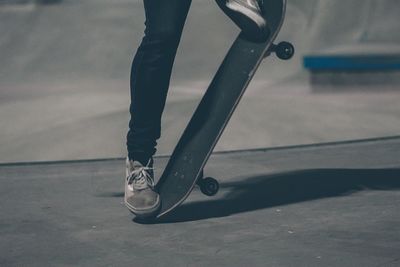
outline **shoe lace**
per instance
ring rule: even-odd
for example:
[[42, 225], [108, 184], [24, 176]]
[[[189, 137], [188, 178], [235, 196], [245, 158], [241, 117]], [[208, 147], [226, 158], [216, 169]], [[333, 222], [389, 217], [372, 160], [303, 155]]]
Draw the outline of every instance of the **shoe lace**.
[[137, 168], [139, 169], [134, 170], [128, 178], [128, 184], [132, 184], [133, 188], [137, 189], [138, 190], [147, 189], [145, 188], [149, 187], [153, 189], [155, 186], [154, 180], [152, 176], [151, 174], [150, 176], [150, 171], [154, 170], [154, 168], [145, 166], [141, 167]]

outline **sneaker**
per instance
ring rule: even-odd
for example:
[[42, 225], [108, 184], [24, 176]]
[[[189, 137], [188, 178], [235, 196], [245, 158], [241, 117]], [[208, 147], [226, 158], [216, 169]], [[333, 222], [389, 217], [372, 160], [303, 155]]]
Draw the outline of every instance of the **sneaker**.
[[267, 23], [263, 16], [258, 0], [216, 0], [217, 3], [227, 16], [231, 18], [234, 23], [249, 37], [258, 38], [264, 37], [268, 34]]
[[134, 214], [139, 217], [145, 217], [152, 216], [156, 212], [157, 212], [160, 206], [160, 198], [158, 193], [154, 191], [155, 186], [154, 181], [154, 175], [152, 166], [153, 164], [153, 159], [151, 158], [146, 166], [144, 166], [138, 161], [134, 161], [127, 158], [126, 163], [125, 196], [124, 199], [126, 207]]

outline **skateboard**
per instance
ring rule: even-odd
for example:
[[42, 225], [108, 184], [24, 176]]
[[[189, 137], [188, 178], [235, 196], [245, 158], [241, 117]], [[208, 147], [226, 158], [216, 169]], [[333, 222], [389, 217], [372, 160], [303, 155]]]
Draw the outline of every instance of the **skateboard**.
[[279, 32], [284, 20], [286, 5], [286, 0], [266, 0], [263, 7], [263, 14], [269, 26], [269, 35], [263, 40], [255, 41], [246, 37], [244, 33], [240, 33], [229, 50], [178, 142], [156, 187], [161, 199], [161, 207], [155, 218], [161, 218], [176, 208], [186, 199], [197, 184], [205, 195], [211, 196], [216, 194], [219, 188], [217, 180], [211, 177], [203, 178], [203, 169], [223, 131], [257, 69], [263, 59], [273, 53], [283, 60], [290, 59], [294, 53], [294, 48], [289, 42], [282, 42], [277, 45], [273, 43]]

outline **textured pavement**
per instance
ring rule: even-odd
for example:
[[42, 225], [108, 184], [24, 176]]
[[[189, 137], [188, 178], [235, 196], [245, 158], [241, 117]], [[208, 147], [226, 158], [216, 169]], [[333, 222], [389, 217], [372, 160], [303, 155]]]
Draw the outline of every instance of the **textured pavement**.
[[[4, 165], [0, 165], [0, 252], [0, 266], [398, 266], [400, 251], [400, 137], [366, 141], [266, 149], [213, 154], [206, 168], [206, 174], [216, 177], [221, 182], [221, 191], [217, 196], [209, 198], [203, 195], [196, 189], [185, 203], [165, 220], [151, 224], [141, 224], [134, 221], [132, 216], [122, 204], [124, 164], [122, 159], [107, 160]], [[156, 175], [160, 175], [167, 158], [156, 158]]]
[[[144, 17], [142, 0], [64, 0], [54, 5], [0, 5], [0, 162], [55, 160], [120, 157], [126, 154], [125, 139], [129, 117], [129, 69], [133, 55], [143, 35]], [[215, 150], [242, 149], [333, 141], [396, 135], [400, 133], [400, 86], [388, 88], [378, 85], [371, 87], [336, 88], [326, 93], [315, 93], [308, 83], [308, 74], [302, 67], [302, 58], [305, 54], [322, 52], [389, 52], [398, 51], [400, 39], [398, 17], [400, 6], [397, 0], [384, 0], [376, 1], [354, 0], [345, 5], [338, 1], [312, 0], [292, 0], [288, 3], [287, 18], [277, 39], [292, 41], [296, 47], [296, 55], [290, 62], [284, 62], [271, 57], [261, 65]], [[190, 11], [176, 59], [166, 108], [163, 119], [162, 137], [159, 141], [159, 154], [170, 154], [199, 100], [238, 31], [229, 19], [221, 12], [213, 1], [194, 0]]]

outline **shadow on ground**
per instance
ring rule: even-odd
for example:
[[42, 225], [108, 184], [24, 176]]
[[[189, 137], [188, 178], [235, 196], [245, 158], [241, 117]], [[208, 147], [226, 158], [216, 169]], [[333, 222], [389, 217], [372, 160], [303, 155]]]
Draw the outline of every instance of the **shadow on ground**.
[[211, 218], [222, 217], [244, 212], [258, 210], [278, 206], [324, 198], [345, 196], [363, 190], [400, 190], [400, 169], [316, 169], [314, 170], [303, 170], [271, 175], [265, 175], [250, 177], [244, 180], [237, 182], [229, 182], [221, 184], [221, 187], [228, 188], [228, 193], [221, 199], [195, 202], [184, 204], [178, 208], [168, 216], [161, 220], [153, 223], [169, 223], [193, 221]]

